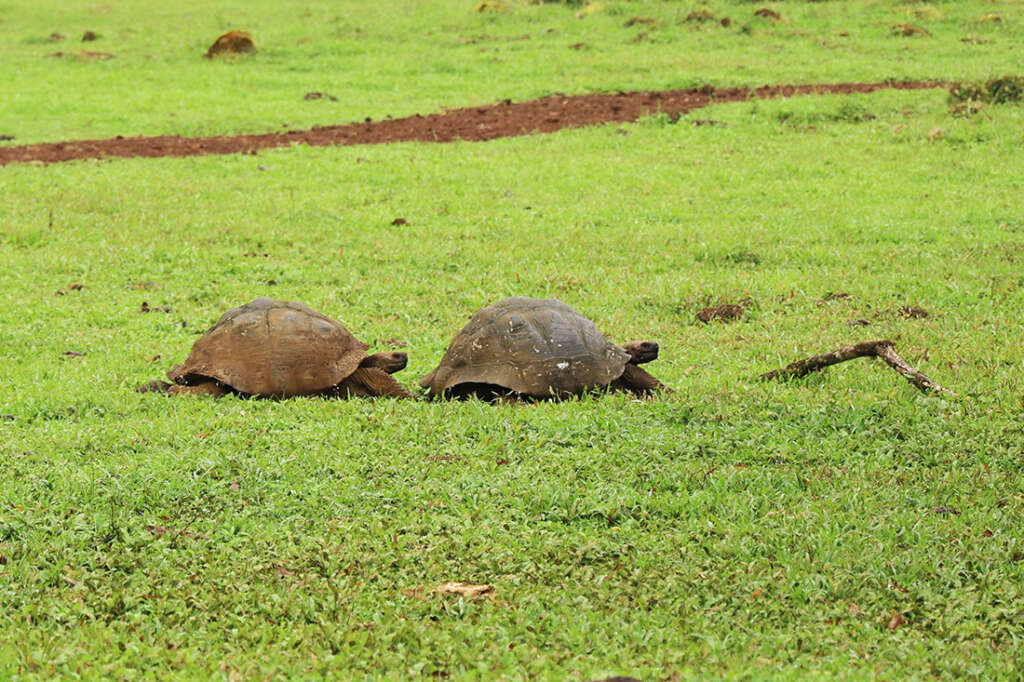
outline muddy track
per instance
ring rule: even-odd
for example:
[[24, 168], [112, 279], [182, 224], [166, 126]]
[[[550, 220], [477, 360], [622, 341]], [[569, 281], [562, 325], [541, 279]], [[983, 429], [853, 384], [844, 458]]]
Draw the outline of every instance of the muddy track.
[[413, 141], [431, 142], [482, 141], [505, 137], [553, 132], [564, 129], [614, 122], [632, 122], [644, 115], [661, 112], [675, 117], [710, 104], [799, 95], [866, 93], [884, 89], [921, 89], [941, 87], [937, 82], [885, 82], [770, 86], [751, 88], [678, 90], [568, 96], [555, 95], [536, 100], [516, 103], [507, 100], [498, 104], [450, 110], [440, 113], [350, 124], [274, 133], [203, 137], [162, 136], [85, 140], [18, 146], [0, 147], [0, 165], [34, 161], [49, 163], [82, 159], [129, 157], [177, 157], [218, 154], [254, 153], [260, 150], [303, 144], [318, 146], [374, 144]]

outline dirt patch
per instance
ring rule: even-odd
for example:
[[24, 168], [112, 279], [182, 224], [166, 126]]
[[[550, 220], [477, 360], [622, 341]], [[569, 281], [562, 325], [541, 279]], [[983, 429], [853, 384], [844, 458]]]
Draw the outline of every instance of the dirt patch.
[[907, 319], [919, 319], [929, 317], [929, 311], [919, 306], [913, 305], [899, 307], [898, 314]]
[[891, 29], [892, 34], [901, 37], [924, 36], [931, 37], [931, 34], [925, 29], [921, 27], [907, 23], [899, 23], [892, 26]]
[[706, 324], [717, 319], [726, 322], [736, 321], [742, 319], [745, 308], [742, 304], [721, 304], [703, 309], [697, 313], [697, 319]]
[[536, 100], [514, 103], [509, 100], [489, 105], [449, 110], [441, 113], [358, 123], [276, 133], [204, 137], [157, 136], [86, 140], [5, 147], [0, 148], [0, 164], [36, 161], [49, 163], [81, 159], [97, 159], [119, 157], [170, 157], [246, 153], [301, 144], [316, 146], [373, 144], [416, 141], [425, 142], [484, 141], [500, 138], [554, 132], [564, 129], [603, 124], [633, 122], [642, 116], [660, 113], [678, 116], [710, 104], [806, 95], [866, 93], [887, 89], [911, 90], [942, 87], [938, 82], [886, 82], [882, 83], [859, 83], [765, 86], [758, 88], [714, 89], [710, 87], [688, 90], [632, 92], [570, 96], [554, 95]]
[[774, 21], [781, 21], [781, 15], [777, 12], [771, 9], [767, 8], [762, 8], [755, 11], [754, 14], [756, 16], [768, 19]]
[[204, 55], [204, 57], [209, 59], [217, 56], [226, 54], [230, 55], [247, 54], [255, 51], [255, 46], [251, 35], [244, 31], [233, 30], [222, 35], [217, 38]]

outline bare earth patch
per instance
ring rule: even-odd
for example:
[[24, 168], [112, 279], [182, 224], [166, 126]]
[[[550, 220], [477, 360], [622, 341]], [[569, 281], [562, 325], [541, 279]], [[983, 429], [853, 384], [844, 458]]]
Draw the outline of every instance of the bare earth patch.
[[448, 110], [444, 112], [375, 122], [367, 119], [363, 122], [276, 133], [202, 137], [159, 136], [85, 140], [5, 147], [0, 148], [0, 165], [32, 161], [49, 163], [82, 159], [98, 159], [116, 157], [179, 157], [203, 155], [248, 153], [300, 144], [319, 146], [372, 144], [415, 141], [430, 142], [483, 141], [506, 137], [555, 132], [563, 129], [615, 122], [632, 122], [645, 115], [660, 113], [677, 116], [711, 104], [800, 95], [867, 93], [885, 89], [913, 90], [941, 87], [941, 82], [900, 82], [765, 86], [758, 88], [715, 89], [710, 87], [690, 90], [627, 92], [570, 96], [554, 95], [537, 100], [515, 103], [508, 100], [497, 104]]

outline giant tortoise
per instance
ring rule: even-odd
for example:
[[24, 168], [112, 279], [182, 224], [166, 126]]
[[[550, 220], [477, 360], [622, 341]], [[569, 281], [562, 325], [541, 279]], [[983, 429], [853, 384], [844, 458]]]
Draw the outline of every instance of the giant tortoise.
[[173, 367], [166, 375], [175, 383], [153, 382], [139, 388], [144, 391], [162, 390], [172, 394], [210, 395], [219, 396], [228, 393], [271, 398], [317, 395], [334, 397], [369, 396], [413, 397], [390, 375], [406, 366], [408, 356], [403, 352], [385, 352], [367, 355], [368, 345], [359, 340], [337, 321], [318, 313], [299, 302], [258, 298], [251, 302], [228, 311], [196, 341], [186, 361]]
[[598, 330], [593, 323], [571, 307], [557, 300], [515, 297], [502, 300], [477, 312], [453, 340], [437, 368], [420, 380], [430, 397], [464, 398], [474, 396], [486, 399], [559, 399], [605, 388], [645, 396], [665, 386], [638, 365], [658, 358], [659, 346], [655, 341], [636, 341], [620, 346], [610, 343]]

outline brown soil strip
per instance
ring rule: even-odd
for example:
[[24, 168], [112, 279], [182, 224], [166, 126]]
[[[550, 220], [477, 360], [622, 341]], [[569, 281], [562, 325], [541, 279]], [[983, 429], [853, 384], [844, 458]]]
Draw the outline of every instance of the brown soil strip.
[[0, 164], [35, 161], [47, 163], [84, 159], [120, 157], [177, 157], [218, 154], [254, 153], [260, 150], [303, 144], [318, 146], [371, 144], [413, 141], [435, 142], [482, 141], [505, 137], [554, 132], [562, 129], [616, 122], [632, 122], [642, 116], [662, 112], [674, 117], [711, 104], [802, 95], [866, 93], [884, 89], [921, 89], [941, 87], [935, 81], [769, 86], [751, 88], [679, 90], [569, 96], [555, 95], [536, 100], [516, 103], [507, 100], [499, 104], [450, 110], [441, 113], [335, 126], [314, 127], [310, 130], [230, 136], [197, 137], [163, 136], [86, 140], [7, 147], [0, 147]]

